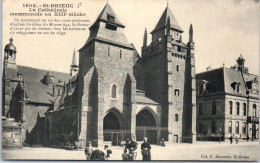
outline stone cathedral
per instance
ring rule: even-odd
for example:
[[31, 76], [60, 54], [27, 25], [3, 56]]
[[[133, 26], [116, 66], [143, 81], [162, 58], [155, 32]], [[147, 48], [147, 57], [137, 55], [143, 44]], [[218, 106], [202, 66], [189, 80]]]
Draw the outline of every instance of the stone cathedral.
[[135, 135], [137, 141], [142, 141], [144, 136], [148, 137], [148, 141], [152, 144], [158, 144], [162, 138], [168, 143], [192, 142], [196, 141], [196, 91], [193, 31], [192, 25], [190, 26], [188, 43], [183, 43], [182, 36], [183, 31], [167, 4], [167, 6], [154, 29], [150, 33], [152, 37], [152, 42], [148, 44], [147, 37], [147, 30], [145, 29], [143, 39], [142, 54], [139, 55], [133, 44], [129, 43], [124, 33], [125, 26], [119, 19], [108, 2], [95, 21], [89, 29], [90, 33], [88, 38], [82, 48], [78, 50], [79, 56], [74, 50], [70, 74], [53, 71], [49, 71], [16, 65], [16, 53], [19, 58], [13, 39], [5, 46], [3, 78], [3, 116], [12, 117], [23, 125], [23, 138], [24, 144], [28, 143], [61, 146], [71, 133], [80, 148], [85, 148], [86, 142], [91, 141], [94, 146], [101, 146], [105, 144], [117, 145]]

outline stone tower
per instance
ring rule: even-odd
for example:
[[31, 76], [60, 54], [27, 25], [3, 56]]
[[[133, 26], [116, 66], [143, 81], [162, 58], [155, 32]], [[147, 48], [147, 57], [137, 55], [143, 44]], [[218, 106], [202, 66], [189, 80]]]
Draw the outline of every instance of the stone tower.
[[[82, 147], [85, 147], [85, 142], [91, 140], [94, 146], [102, 146], [103, 140], [106, 141], [108, 139], [106, 135], [112, 128], [114, 131], [123, 130], [127, 131], [127, 134], [135, 135], [135, 102], [136, 82], [133, 73], [133, 69], [135, 58], [134, 47], [129, 43], [124, 34], [124, 26], [114, 12], [109, 4], [107, 3], [96, 20], [90, 28], [90, 34], [84, 46], [79, 51], [79, 98], [80, 122], [81, 125], [79, 133], [79, 139], [82, 140]], [[110, 121], [106, 121], [106, 119], [110, 119]], [[110, 124], [112, 123], [117, 123], [114, 125]]]
[[[196, 105], [195, 101], [196, 97], [195, 90], [195, 71], [193, 47], [194, 42], [190, 41], [187, 45], [182, 42], [182, 35], [183, 31], [167, 4], [167, 6], [155, 27], [151, 32], [152, 36], [152, 40], [151, 44], [145, 47], [142, 47], [142, 65], [144, 80], [144, 89], [148, 97], [157, 102], [161, 105], [162, 109], [161, 120], [162, 118], [161, 127], [163, 128], [161, 131], [161, 137], [173, 143], [181, 142], [188, 142], [192, 141], [191, 136], [191, 129], [196, 126], [191, 123], [196, 121]], [[185, 118], [193, 118], [189, 121]]]
[[[10, 38], [10, 43], [5, 46], [4, 53], [3, 72], [3, 83], [2, 88], [3, 94], [2, 92], [3, 98], [2, 116], [12, 117], [12, 115], [10, 115], [10, 104], [12, 103], [11, 98], [15, 92], [19, 81], [20, 75], [17, 70], [16, 59], [16, 48], [13, 43], [13, 38]], [[13, 109], [15, 107], [19, 107], [19, 105], [18, 104], [14, 104]]]

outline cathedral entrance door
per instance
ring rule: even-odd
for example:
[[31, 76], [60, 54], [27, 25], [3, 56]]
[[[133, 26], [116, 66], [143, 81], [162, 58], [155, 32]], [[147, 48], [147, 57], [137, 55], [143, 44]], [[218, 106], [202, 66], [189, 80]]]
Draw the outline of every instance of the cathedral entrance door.
[[123, 133], [121, 129], [120, 130], [120, 125], [121, 125], [119, 120], [118, 115], [117, 116], [114, 112], [110, 112], [104, 117], [103, 124], [103, 131], [104, 141], [107, 142], [111, 142], [111, 145], [116, 145], [114, 146], [120, 145], [121, 139], [122, 141]]
[[148, 142], [152, 144], [157, 144], [157, 140], [158, 134], [157, 136], [158, 130], [155, 118], [151, 112], [147, 109], [144, 109], [138, 113], [136, 117], [136, 137], [137, 141], [143, 141], [143, 137], [147, 137], [148, 138]]

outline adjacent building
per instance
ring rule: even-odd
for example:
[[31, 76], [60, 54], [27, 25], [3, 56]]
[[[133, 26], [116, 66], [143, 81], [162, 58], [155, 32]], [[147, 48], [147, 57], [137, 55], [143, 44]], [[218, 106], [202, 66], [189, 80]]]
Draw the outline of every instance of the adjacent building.
[[70, 74], [63, 73], [59, 72], [43, 70], [25, 66], [17, 65], [16, 60], [16, 55], [18, 55], [15, 45], [13, 44], [13, 40], [11, 37], [10, 43], [5, 46], [4, 53], [2, 84], [2, 115], [8, 118], [14, 118], [14, 122], [19, 122], [21, 125], [23, 130], [22, 134], [22, 141], [27, 145], [30, 141], [34, 144], [42, 144], [44, 140], [45, 115], [43, 114], [47, 111], [53, 109], [53, 102], [62, 92], [65, 81], [68, 81]]
[[249, 73], [248, 68], [244, 66], [245, 59], [241, 56], [237, 60], [237, 65], [233, 67], [229, 68], [222, 67], [217, 69], [209, 70], [196, 75], [197, 83], [197, 134], [198, 132], [197, 140], [219, 140], [219, 138], [225, 140], [231, 137], [237, 137], [240, 139], [246, 139], [247, 135], [251, 139], [259, 139], [259, 76]]

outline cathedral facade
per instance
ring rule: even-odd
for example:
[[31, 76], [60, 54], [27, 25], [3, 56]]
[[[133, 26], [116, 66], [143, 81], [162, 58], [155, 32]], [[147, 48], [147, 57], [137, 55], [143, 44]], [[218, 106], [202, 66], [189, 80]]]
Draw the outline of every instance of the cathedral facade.
[[[138, 53], [133, 44], [129, 43], [124, 33], [124, 26], [114, 12], [109, 3], [107, 3], [91, 27], [89, 37], [83, 47], [78, 50], [79, 56], [74, 52], [70, 75], [56, 72], [47, 72], [35, 79], [35, 83], [41, 83], [41, 87], [32, 89], [32, 90], [45, 89], [50, 92], [46, 98], [46, 102], [49, 101], [48, 105], [41, 110], [43, 120], [42, 124], [44, 129], [42, 136], [42, 143], [61, 146], [68, 137], [72, 135], [79, 148], [84, 148], [87, 141], [92, 141], [94, 146], [101, 146], [107, 143], [112, 143], [112, 145], [119, 145], [121, 141], [125, 141], [133, 136], [137, 138], [137, 141], [142, 141], [144, 136], [148, 137], [149, 142], [153, 144], [158, 144], [162, 138], [169, 143], [194, 142], [196, 138], [196, 90], [195, 67], [193, 33], [192, 25], [190, 26], [189, 35], [189, 42], [186, 44], [182, 42], [182, 30], [169, 7], [167, 6], [156, 26], [152, 32], [152, 41], [148, 46], [147, 41], [147, 30], [144, 34], [142, 52], [141, 57]], [[14, 87], [19, 89], [21, 97], [12, 96], [19, 102], [15, 108], [19, 108], [16, 112], [18, 117], [17, 120], [24, 124], [30, 120], [21, 116], [25, 106], [29, 104], [26, 91], [31, 88], [30, 82], [26, 83], [24, 72], [17, 71], [20, 69], [14, 67], [12, 71], [16, 70], [17, 82]], [[9, 46], [5, 48], [7, 59], [15, 59], [16, 51]], [[2, 97], [5, 99], [4, 110], [3, 114], [7, 114], [8, 110], [12, 109], [8, 102], [6, 95]], [[35, 104], [31, 106], [31, 110], [36, 110], [32, 107], [40, 106]], [[8, 68], [4, 64], [6, 73]], [[4, 75], [4, 83], [7, 79]], [[35, 121], [39, 118], [36, 115]], [[7, 88], [6, 83], [3, 88]], [[31, 130], [27, 130], [29, 135]]]

